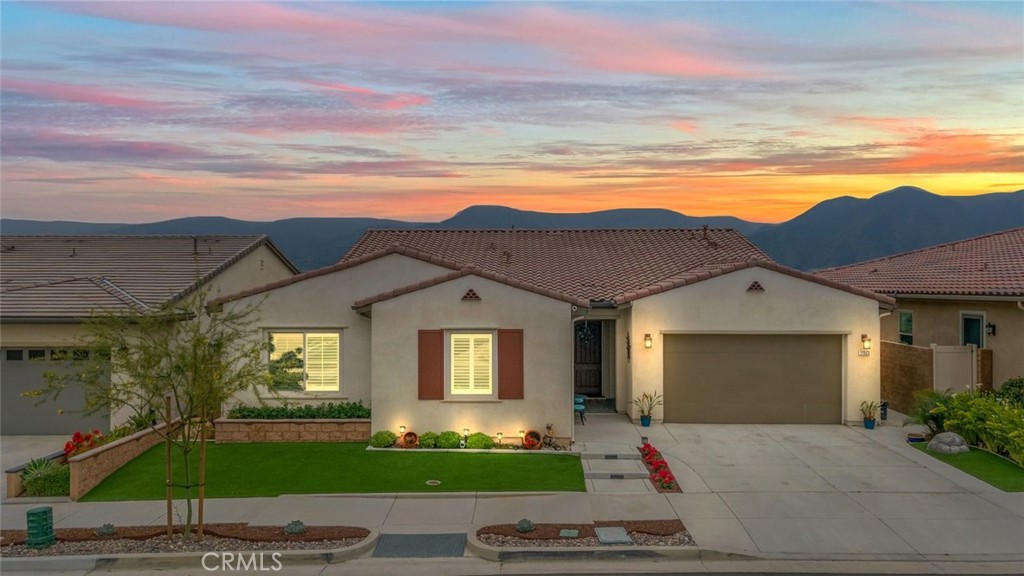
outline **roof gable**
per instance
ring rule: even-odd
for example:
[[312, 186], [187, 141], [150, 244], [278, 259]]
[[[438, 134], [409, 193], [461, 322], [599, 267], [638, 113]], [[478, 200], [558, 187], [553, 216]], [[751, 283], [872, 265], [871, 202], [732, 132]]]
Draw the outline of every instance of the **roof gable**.
[[339, 265], [369, 257], [389, 249], [402, 249], [429, 255], [457, 270], [472, 267], [501, 278], [565, 297], [573, 301], [608, 301], [630, 290], [637, 290], [711, 263], [745, 262], [752, 259], [771, 261], [767, 255], [733, 229], [698, 229], [526, 230], [368, 230]]
[[0, 260], [2, 315], [4, 319], [27, 318], [85, 318], [98, 310], [139, 309], [155, 308], [185, 296], [261, 246], [266, 246], [291, 269], [296, 270], [266, 236], [3, 236]]
[[1024, 227], [1022, 227], [864, 262], [815, 272], [817, 277], [845, 283], [884, 294], [905, 294], [951, 296], [1024, 297]]

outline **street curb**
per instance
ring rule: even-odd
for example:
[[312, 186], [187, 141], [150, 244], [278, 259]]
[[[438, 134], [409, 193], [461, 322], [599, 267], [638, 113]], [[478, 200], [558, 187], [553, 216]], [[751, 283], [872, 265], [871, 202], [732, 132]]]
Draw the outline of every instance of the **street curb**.
[[[17, 571], [44, 571], [49, 572], [106, 569], [124, 569], [149, 570], [200, 566], [204, 555], [211, 552], [185, 552], [179, 553], [144, 554], [132, 554], [35, 557], [31, 558], [0, 558], [0, 572]], [[367, 537], [358, 543], [348, 547], [329, 550], [255, 550], [250, 552], [256, 554], [265, 554], [278, 553], [283, 566], [303, 564], [329, 564], [354, 559], [362, 556], [375, 547], [380, 535], [379, 531], [371, 530]]]
[[760, 558], [739, 553], [699, 548], [695, 546], [613, 546], [591, 547], [499, 547], [491, 546], [480, 541], [474, 531], [467, 533], [467, 550], [479, 557], [492, 562], [544, 560], [582, 560], [634, 559], [717, 560], [759, 560]]

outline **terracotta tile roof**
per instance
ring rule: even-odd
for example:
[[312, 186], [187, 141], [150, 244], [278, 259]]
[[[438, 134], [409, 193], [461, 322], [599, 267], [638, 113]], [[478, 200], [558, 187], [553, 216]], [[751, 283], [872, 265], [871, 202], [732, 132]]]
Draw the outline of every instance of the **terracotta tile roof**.
[[267, 245], [287, 264], [292, 267], [266, 236], [1, 236], [0, 241], [0, 317], [6, 321], [85, 318], [99, 310], [114, 311], [131, 307], [138, 309], [155, 308], [168, 301], [184, 296], [260, 246]]
[[498, 274], [475, 267], [467, 267], [420, 282], [402, 287], [370, 297], [356, 301], [352, 307], [356, 309], [365, 307], [380, 302], [469, 275], [484, 278], [582, 307], [589, 307], [590, 303], [584, 299], [575, 298], [547, 289], [535, 286]]
[[635, 290], [630, 290], [613, 298], [618, 305], [683, 286], [695, 284], [699, 282], [751, 267], [757, 267], [787, 275], [803, 280], [812, 282], [891, 305], [895, 305], [895, 300], [887, 296], [878, 294], [874, 292], [812, 275], [799, 270], [768, 261], [758, 260], [751, 260], [744, 262], [738, 262], [719, 264], [711, 264], [695, 268], [652, 285]]
[[1017, 297], [1024, 296], [1024, 227], [855, 264], [823, 270], [816, 273], [818, 277], [846, 283], [879, 293], [896, 294], [987, 296]]
[[746, 262], [751, 259], [769, 261], [769, 257], [736, 231], [729, 229], [604, 229], [596, 230], [368, 230], [337, 266], [341, 266], [391, 250], [404, 250], [434, 258], [437, 263], [457, 270], [473, 267], [509, 283], [514, 282], [573, 301], [606, 301], [631, 291], [644, 289], [691, 270], [713, 263]]

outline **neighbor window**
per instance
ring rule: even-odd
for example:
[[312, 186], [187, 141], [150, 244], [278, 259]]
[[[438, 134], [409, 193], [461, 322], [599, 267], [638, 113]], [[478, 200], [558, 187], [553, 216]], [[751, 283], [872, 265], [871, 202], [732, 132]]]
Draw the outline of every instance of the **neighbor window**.
[[42, 349], [30, 349], [28, 352], [28, 356], [29, 360], [41, 360], [46, 358], [46, 351]]
[[899, 341], [904, 344], [913, 345], [913, 312], [907, 311], [901, 311], [899, 314]]
[[279, 390], [292, 390], [314, 392], [340, 391], [340, 334], [336, 332], [297, 332], [270, 332], [269, 371], [271, 375], [272, 387]]
[[448, 339], [449, 352], [448, 357], [449, 381], [449, 393], [453, 396], [491, 396], [494, 392], [494, 334], [489, 332], [475, 333], [451, 332]]
[[7, 349], [6, 352], [6, 361], [22, 361], [24, 357], [24, 351], [19, 349]]

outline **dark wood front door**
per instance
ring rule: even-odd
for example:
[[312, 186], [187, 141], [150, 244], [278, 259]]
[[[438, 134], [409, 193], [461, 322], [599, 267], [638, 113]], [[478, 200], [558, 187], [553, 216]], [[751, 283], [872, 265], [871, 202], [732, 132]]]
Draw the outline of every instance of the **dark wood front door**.
[[588, 321], [577, 322], [575, 329], [574, 360], [574, 393], [590, 396], [602, 396], [602, 327], [600, 322]]

